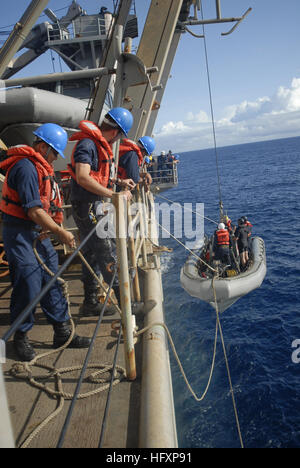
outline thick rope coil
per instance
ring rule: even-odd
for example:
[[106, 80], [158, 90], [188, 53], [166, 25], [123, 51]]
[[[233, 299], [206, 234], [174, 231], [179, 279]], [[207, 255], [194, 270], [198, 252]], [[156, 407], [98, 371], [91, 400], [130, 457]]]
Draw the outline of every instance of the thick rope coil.
[[[72, 330], [70, 336], [65, 344], [59, 348], [36, 356], [31, 362], [15, 362], [9, 372], [16, 378], [28, 381], [30, 385], [48, 394], [50, 397], [58, 400], [58, 406], [55, 411], [48, 416], [25, 440], [20, 446], [20, 448], [27, 448], [40, 431], [61, 412], [64, 406], [64, 401], [73, 399], [73, 393], [68, 393], [64, 391], [63, 386], [62, 375], [68, 373], [83, 369], [81, 365], [58, 369], [49, 365], [38, 363], [41, 359], [57, 353], [67, 348], [74, 336], [75, 332], [75, 326], [71, 316], [68, 285], [62, 278], [57, 278], [63, 289], [63, 293], [68, 303], [68, 311]], [[93, 390], [78, 395], [77, 399], [84, 399], [95, 395], [108, 389], [110, 385], [110, 378], [99, 378], [98, 376], [112, 371], [113, 365], [109, 364], [91, 363], [86, 367], [92, 369], [99, 369], [85, 377], [85, 382], [102, 385]], [[112, 385], [114, 386], [120, 383], [126, 376], [126, 370], [120, 366], [116, 366], [114, 378]], [[38, 254], [36, 247], [37, 238], [33, 245], [34, 252], [38, 261], [50, 276], [54, 276], [54, 274], [45, 264]], [[33, 376], [33, 367], [37, 367], [48, 371], [46, 375]], [[54, 378], [56, 386], [56, 391], [45, 383], [40, 382], [37, 380], [49, 380], [49, 378]], [[80, 256], [84, 261], [93, 275], [100, 281], [80, 252]], [[114, 304], [119, 313], [120, 309]], [[101, 284], [102, 288], [106, 291]]]

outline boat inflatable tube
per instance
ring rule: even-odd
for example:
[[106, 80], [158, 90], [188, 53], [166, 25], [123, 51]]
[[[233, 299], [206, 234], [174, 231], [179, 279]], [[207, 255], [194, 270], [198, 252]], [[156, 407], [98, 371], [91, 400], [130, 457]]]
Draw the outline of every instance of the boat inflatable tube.
[[[266, 262], [266, 255], [264, 241], [259, 237], [253, 237], [251, 244], [252, 258], [253, 262], [250, 268], [246, 271], [236, 276], [232, 276], [227, 278], [219, 278], [215, 279], [214, 283], [219, 312], [222, 312], [243, 296], [261, 286], [267, 271]], [[180, 279], [181, 284], [184, 289], [190, 296], [198, 298], [208, 303], [215, 308], [215, 303], [212, 278], [203, 278], [199, 275], [197, 265], [198, 260], [191, 253], [186, 262], [181, 270]]]

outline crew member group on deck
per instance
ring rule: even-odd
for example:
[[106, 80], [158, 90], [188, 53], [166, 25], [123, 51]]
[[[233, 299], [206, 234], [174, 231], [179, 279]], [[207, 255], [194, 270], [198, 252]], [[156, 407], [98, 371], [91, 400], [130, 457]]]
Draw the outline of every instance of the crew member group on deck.
[[[7, 257], [13, 290], [10, 303], [10, 315], [12, 324], [24, 309], [40, 292], [45, 284], [50, 280], [50, 276], [38, 262], [33, 246], [44, 263], [54, 274], [58, 272], [58, 256], [49, 237], [50, 233], [55, 234], [61, 243], [75, 249], [75, 239], [72, 233], [62, 227], [63, 216], [61, 191], [55, 181], [53, 163], [60, 157], [65, 158], [65, 152], [68, 142], [68, 136], [65, 130], [55, 123], [47, 123], [40, 126], [34, 133], [36, 138], [32, 147], [24, 145], [9, 148], [0, 166], [0, 170], [5, 176], [0, 207], [2, 214], [4, 247]], [[114, 184], [126, 200], [130, 200], [136, 184], [142, 183], [148, 188], [152, 181], [151, 175], [145, 170], [145, 157], [150, 157], [155, 147], [155, 142], [151, 137], [143, 136], [136, 143], [126, 138], [133, 124], [133, 116], [127, 109], [120, 107], [110, 109], [99, 126], [90, 121], [80, 121], [78, 132], [72, 135], [69, 141], [76, 141], [68, 169], [71, 179], [71, 201], [73, 218], [78, 228], [80, 240], [86, 238], [98, 220], [97, 206], [105, 198], [112, 198]], [[39, 302], [48, 322], [54, 327], [53, 347], [58, 348], [70, 340], [71, 328], [67, 301], [64, 297], [60, 283], [56, 282]], [[110, 283], [112, 279], [112, 273], [108, 265], [116, 262], [115, 248], [110, 239], [100, 239], [95, 232], [88, 240], [83, 249], [83, 255], [98, 277], [102, 276], [105, 282]], [[79, 311], [84, 315], [100, 315], [101, 307], [98, 298], [98, 282], [83, 263], [82, 268], [82, 281], [84, 289], [84, 301]], [[23, 361], [32, 361], [36, 355], [35, 351], [27, 336], [34, 325], [35, 308], [21, 325], [14, 335], [14, 347], [19, 359]], [[68, 346], [74, 348], [87, 348], [91, 341], [89, 337], [82, 337], [75, 334]], [[118, 174], [113, 174], [114, 160], [112, 148], [113, 143], [121, 139]], [[117, 274], [113, 286], [117, 300], [121, 301]]]

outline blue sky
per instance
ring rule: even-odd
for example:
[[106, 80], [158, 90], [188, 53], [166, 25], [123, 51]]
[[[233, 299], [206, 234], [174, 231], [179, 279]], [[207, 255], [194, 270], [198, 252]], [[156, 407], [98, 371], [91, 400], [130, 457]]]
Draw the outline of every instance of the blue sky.
[[[220, 33], [230, 30], [230, 24], [205, 26], [216, 130], [217, 144], [221, 146], [295, 136], [300, 135], [300, 4], [299, 0], [222, 0], [221, 4], [223, 17], [241, 16], [250, 6], [252, 11], [232, 35], [223, 37]], [[171, 149], [176, 153], [213, 146], [210, 109], [203, 40], [196, 39], [187, 33], [182, 36], [154, 131], [158, 151]], [[29, 2], [24, 0], [11, 0], [2, 12], [0, 26], [3, 28], [14, 23], [19, 19]], [[19, 74], [25, 76], [43, 73], [51, 73], [53, 69], [49, 54], [45, 55], [25, 70]], [[112, 0], [79, 0], [78, 3], [90, 13], [95, 13], [103, 6], [112, 7]], [[202, 0], [205, 19], [216, 17], [214, 0]], [[137, 13], [143, 23], [150, 0], [136, 0]], [[54, 10], [69, 6], [71, 0], [50, 0], [48, 7]], [[199, 35], [202, 31], [202, 26], [195, 26], [192, 30]], [[56, 59], [54, 64], [59, 72], [59, 63]]]

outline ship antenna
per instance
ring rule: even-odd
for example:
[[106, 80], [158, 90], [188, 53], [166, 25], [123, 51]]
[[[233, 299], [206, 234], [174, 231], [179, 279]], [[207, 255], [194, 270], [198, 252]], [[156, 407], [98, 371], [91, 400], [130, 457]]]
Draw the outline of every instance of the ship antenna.
[[[211, 83], [210, 76], [208, 60], [208, 56], [206, 40], [204, 24], [202, 24], [203, 32], [204, 46], [206, 66], [209, 94], [210, 104], [211, 116], [213, 135], [214, 143], [214, 147], [216, 162], [217, 176], [219, 196], [219, 201], [220, 221], [224, 220], [223, 219], [223, 204], [222, 199], [221, 186], [219, 166], [219, 161], [217, 148], [215, 124], [214, 113], [212, 95]], [[201, 8], [202, 21], [204, 21], [203, 12], [203, 8]]]

